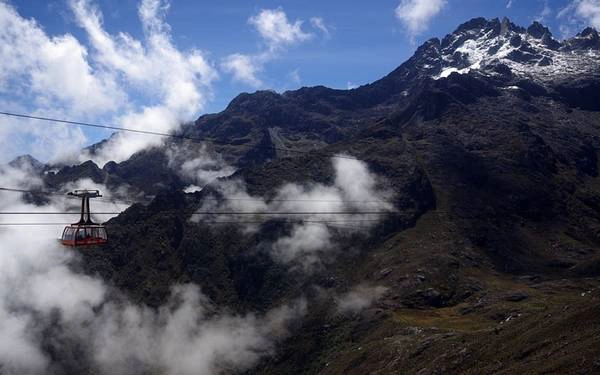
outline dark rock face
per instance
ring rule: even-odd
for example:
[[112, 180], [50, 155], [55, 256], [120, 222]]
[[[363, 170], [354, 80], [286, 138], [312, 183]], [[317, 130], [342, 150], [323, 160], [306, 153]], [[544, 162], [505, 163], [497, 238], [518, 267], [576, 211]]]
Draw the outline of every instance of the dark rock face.
[[511, 302], [519, 302], [524, 300], [528, 298], [529, 296], [526, 292], [522, 291], [513, 291], [511, 292], [507, 292], [503, 297], [504, 300]]
[[566, 41], [567, 47], [570, 50], [580, 50], [591, 49], [596, 50], [600, 49], [600, 37], [598, 33], [594, 28], [588, 27], [574, 37]]
[[187, 185], [179, 176], [174, 168], [169, 165], [168, 157], [163, 150], [155, 149], [141, 151], [122, 163], [109, 162], [101, 169], [91, 160], [78, 165], [63, 166], [55, 172], [42, 173], [51, 167], [45, 166], [38, 171], [50, 189], [56, 189], [68, 182], [86, 179], [98, 184], [104, 184], [110, 189], [116, 190], [120, 187], [125, 187], [134, 195], [154, 195], [162, 191], [181, 189]]
[[89, 160], [79, 165], [67, 166], [62, 168], [58, 173], [47, 176], [47, 183], [51, 186], [57, 186], [64, 182], [73, 181], [85, 178], [89, 178], [96, 183], [103, 183], [106, 177], [105, 172], [98, 167], [93, 161]]
[[555, 88], [564, 98], [569, 105], [573, 107], [578, 107], [585, 110], [597, 111], [600, 110], [600, 81], [580, 80], [575, 80], [570, 82], [566, 82]]
[[532, 36], [532, 37], [537, 39], [541, 39], [546, 35], [552, 36], [552, 35], [549, 29], [537, 21], [534, 21], [527, 29], [527, 33]]

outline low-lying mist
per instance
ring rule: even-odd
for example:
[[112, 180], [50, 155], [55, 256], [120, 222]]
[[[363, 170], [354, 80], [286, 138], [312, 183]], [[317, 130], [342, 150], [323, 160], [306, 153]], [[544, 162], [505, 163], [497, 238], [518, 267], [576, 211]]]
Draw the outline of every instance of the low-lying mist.
[[[359, 160], [343, 157], [334, 157], [331, 161], [333, 165], [334, 181], [329, 185], [316, 183], [302, 184], [288, 183], [278, 188], [270, 198], [250, 195], [244, 181], [239, 179], [223, 180], [211, 186], [222, 199], [212, 198], [204, 202], [198, 212], [234, 212], [257, 213], [256, 217], [249, 215], [238, 216], [234, 215], [210, 216], [200, 214], [193, 216], [192, 220], [198, 222], [204, 219], [227, 221], [236, 220], [250, 222], [241, 225], [246, 232], [258, 231], [259, 226], [251, 221], [262, 219], [268, 214], [273, 218], [292, 220], [293, 225], [289, 233], [269, 243], [261, 244], [267, 249], [274, 260], [309, 273], [313, 272], [320, 267], [323, 256], [337, 248], [332, 234], [333, 230], [347, 233], [365, 233], [386, 218], [383, 214], [393, 212], [392, 193], [381, 178], [370, 172], [366, 164]], [[323, 212], [337, 212], [337, 214], [323, 214]], [[297, 212], [305, 212], [305, 215], [296, 215]]]
[[[78, 251], [61, 246], [57, 240], [63, 230], [61, 225], [51, 226], [0, 226], [0, 367], [5, 374], [37, 374], [81, 370], [111, 374], [128, 374], [154, 371], [175, 374], [206, 374], [245, 370], [251, 367], [262, 357], [273, 353], [275, 343], [286, 335], [288, 325], [303, 315], [307, 305], [303, 299], [295, 300], [262, 314], [237, 315], [214, 306], [201, 291], [201, 286], [189, 284], [173, 286], [171, 297], [165, 305], [157, 309], [133, 303], [98, 277], [80, 273], [69, 266], [78, 258]], [[0, 191], [0, 211], [63, 212], [69, 210], [77, 211], [78, 201], [50, 195], [44, 205], [30, 203], [26, 194]], [[4, 167], [0, 172], [1, 185], [29, 189], [39, 189], [42, 185], [40, 179], [27, 171]], [[79, 214], [41, 215], [0, 215], [0, 223], [7, 224], [23, 223], [76, 222]], [[108, 212], [123, 210], [123, 206], [100, 202], [94, 206]], [[69, 189], [90, 187], [91, 181], [82, 180], [70, 184]], [[112, 194], [106, 187], [95, 184], [109, 198]], [[107, 220], [109, 216], [96, 219]]]
[[183, 179], [191, 183], [183, 190], [186, 192], [192, 192], [199, 191], [209, 183], [218, 178], [229, 176], [235, 172], [236, 168], [225, 162], [221, 156], [214, 152], [210, 152], [205, 144], [193, 144], [193, 147], [177, 147], [173, 145], [166, 148], [165, 153], [168, 159], [168, 166], [172, 169]]

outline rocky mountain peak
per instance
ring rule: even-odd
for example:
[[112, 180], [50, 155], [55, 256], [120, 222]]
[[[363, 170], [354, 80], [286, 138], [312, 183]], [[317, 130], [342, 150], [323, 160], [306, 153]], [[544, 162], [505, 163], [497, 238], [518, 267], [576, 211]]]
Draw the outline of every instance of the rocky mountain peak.
[[31, 169], [38, 172], [44, 169], [45, 165], [36, 159], [32, 156], [28, 154], [22, 155], [17, 157], [8, 163], [8, 165], [14, 168], [21, 169]]
[[598, 39], [598, 33], [596, 29], [592, 27], [586, 27], [581, 33], [577, 34], [577, 37], [582, 38]]
[[260, 106], [262, 108], [269, 107], [273, 105], [273, 103], [277, 103], [282, 100], [282, 96], [276, 92], [271, 90], [259, 90], [252, 94], [246, 93], [240, 94], [232, 100], [228, 106], [228, 109], [232, 110], [241, 111], [247, 110], [258, 109], [257, 106]]
[[545, 35], [552, 36], [552, 34], [549, 29], [537, 21], [534, 21], [527, 29], [527, 34], [536, 39], [542, 39]]
[[458, 26], [454, 33], [461, 33], [468, 32], [474, 30], [478, 30], [483, 29], [488, 26], [490, 22], [486, 19], [482, 17], [477, 17], [479, 18], [474, 18]]
[[412, 59], [411, 59], [416, 66], [423, 69], [428, 69], [434, 66], [439, 64], [435, 63], [440, 60], [440, 53], [441, 41], [437, 38], [432, 38], [427, 41], [417, 49]]
[[[527, 31], [522, 27], [515, 24], [511, 22], [508, 18], [504, 17], [501, 22], [500, 25], [500, 35], [506, 35], [512, 33], [524, 34]], [[497, 19], [495, 19], [490, 22], [497, 22]]]
[[591, 27], [586, 27], [583, 31], [579, 33], [574, 37], [570, 39], [565, 41], [565, 49], [571, 51], [576, 50], [600, 51], [600, 37], [597, 30]]
[[453, 73], [466, 74], [473, 71], [488, 75], [496, 74], [498, 65], [505, 65], [514, 75], [538, 81], [549, 81], [559, 76], [586, 75], [595, 74], [600, 66], [600, 39], [596, 30], [592, 28], [587, 28], [572, 38], [561, 42], [553, 38], [550, 29], [536, 21], [527, 28], [516, 25], [506, 18], [501, 20], [496, 19], [475, 18], [462, 24], [453, 32], [444, 37], [438, 47], [434, 40], [429, 40], [416, 51], [417, 60], [427, 60], [427, 64], [421, 64], [433, 79], [445, 78]]

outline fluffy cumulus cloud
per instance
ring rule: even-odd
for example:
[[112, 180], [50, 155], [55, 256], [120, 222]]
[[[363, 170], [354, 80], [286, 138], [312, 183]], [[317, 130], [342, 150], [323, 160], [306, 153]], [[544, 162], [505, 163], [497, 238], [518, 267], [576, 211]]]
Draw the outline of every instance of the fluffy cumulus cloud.
[[221, 63], [221, 67], [223, 71], [232, 75], [233, 80], [242, 82], [256, 88], [260, 87], [264, 85], [263, 81], [257, 76], [263, 69], [263, 60], [259, 54], [257, 56], [235, 53], [224, 58]]
[[[217, 73], [199, 50], [181, 52], [171, 43], [170, 28], [164, 19], [169, 5], [159, 0], [143, 0], [139, 7], [139, 17], [143, 27], [145, 39], [140, 41], [125, 33], [111, 35], [103, 29], [101, 12], [87, 0], [71, 0], [71, 6], [78, 23], [87, 33], [94, 52], [94, 57], [100, 64], [116, 74], [120, 79], [143, 92], [151, 95], [158, 104], [137, 106], [119, 116], [119, 122], [125, 127], [142, 130], [158, 132], [167, 132], [176, 130], [183, 121], [190, 120], [205, 104], [210, 95], [210, 85], [217, 77]], [[127, 133], [120, 133], [104, 146], [96, 158], [101, 163], [110, 160], [123, 160], [140, 150], [151, 145], [160, 143], [163, 139]]]
[[[322, 267], [322, 261], [334, 252], [336, 248], [335, 235], [366, 231], [377, 224], [384, 216], [378, 213], [392, 212], [391, 194], [385, 187], [385, 183], [375, 175], [370, 172], [366, 164], [358, 160], [341, 157], [332, 159], [335, 176], [332, 185], [318, 184], [305, 185], [293, 184], [286, 184], [277, 189], [270, 199], [249, 195], [242, 180], [224, 181], [214, 186], [219, 196], [206, 201], [200, 209], [198, 213], [219, 211], [232, 212], [244, 212], [262, 214], [271, 213], [273, 218], [283, 219], [291, 223], [291, 231], [265, 245], [274, 260], [304, 272], [310, 273]], [[244, 221], [261, 220], [266, 216], [246, 215], [238, 218], [229, 215], [220, 217], [211, 216], [211, 219], [225, 221], [235, 219]], [[246, 231], [256, 231], [260, 228], [253, 223], [246, 226]], [[323, 214], [323, 212], [347, 212], [347, 215], [331, 214]], [[288, 214], [292, 212], [304, 212], [309, 213], [301, 216]], [[195, 215], [192, 220], [199, 220], [207, 216]], [[379, 214], [368, 214], [374, 211]]]
[[276, 240], [272, 245], [271, 255], [278, 261], [284, 264], [292, 264], [299, 260], [302, 266], [304, 271], [311, 271], [320, 264], [322, 255], [331, 250], [334, 245], [332, 238], [332, 234], [326, 224], [308, 223], [304, 224], [301, 223], [294, 226], [290, 234]]
[[[53, 162], [69, 161], [74, 159], [74, 155], [78, 155], [82, 148], [87, 143], [87, 138], [81, 129], [77, 128], [45, 123], [40, 126], [40, 122], [35, 120], [20, 120], [9, 117], [0, 117], [0, 147], [3, 151], [0, 155], [0, 162], [8, 162], [16, 155], [21, 155], [25, 153], [31, 153], [43, 160], [49, 160]], [[37, 110], [34, 114], [45, 116], [63, 116], [63, 111], [49, 108], [47, 111]], [[10, 102], [3, 108], [21, 108], [20, 112], [25, 113], [29, 110]]]
[[[108, 374], [160, 373], [179, 374], [206, 374], [241, 371], [247, 370], [261, 358], [274, 352], [276, 342], [287, 335], [289, 324], [305, 314], [306, 304], [302, 298], [263, 313], [238, 315], [222, 311], [203, 295], [199, 286], [191, 284], [173, 285], [171, 298], [163, 306], [156, 309], [128, 301], [127, 297], [107, 285], [99, 278], [87, 275], [75, 270], [70, 264], [77, 263], [77, 253], [61, 247], [55, 242], [61, 227], [0, 226], [0, 268], [0, 362], [3, 374], [32, 374], [55, 373], [83, 366], [93, 373]], [[44, 205], [33, 205], [22, 193], [0, 192], [0, 211], [62, 212], [75, 209], [78, 204], [77, 200], [54, 196]], [[4, 166], [0, 171], [0, 180], [12, 186], [28, 189], [41, 189], [41, 181], [32, 174], [29, 166], [24, 165], [19, 169]], [[0, 224], [20, 222], [49, 222], [48, 215], [39, 214], [24, 218], [1, 216]], [[72, 222], [74, 217], [62, 214], [51, 217], [57, 222]], [[75, 181], [64, 189], [85, 187], [90, 181]], [[107, 212], [124, 208], [105, 202]], [[102, 188], [107, 197], [114, 193]]]
[[[315, 34], [306, 30], [303, 26], [304, 22], [300, 20], [290, 21], [282, 8], [264, 9], [248, 19], [248, 23], [258, 32], [264, 45], [263, 49], [253, 54], [234, 53], [221, 59], [221, 69], [225, 72], [231, 74], [233, 80], [241, 82], [255, 88], [265, 87], [265, 83], [259, 76], [264, 70], [264, 65], [275, 59], [288, 48], [313, 38]], [[312, 17], [309, 22], [313, 29], [319, 31], [325, 39], [330, 37], [329, 31], [322, 17]]]
[[302, 28], [303, 21], [297, 20], [292, 23], [288, 19], [286, 13], [280, 8], [276, 9], [263, 9], [256, 15], [249, 18], [248, 23], [256, 28], [258, 32], [271, 49], [279, 48], [284, 46], [296, 44], [312, 37], [312, 34], [303, 31]]
[[129, 304], [108, 303], [92, 322], [90, 328], [80, 329], [85, 333], [91, 332], [94, 359], [104, 374], [125, 374], [149, 372], [160, 370], [170, 374], [214, 374], [247, 370], [262, 357], [273, 353], [275, 342], [287, 334], [290, 321], [302, 317], [307, 306], [304, 300], [297, 300], [290, 304], [275, 308], [261, 316], [250, 314], [243, 316], [227, 314], [215, 314], [207, 298], [193, 285], [180, 285], [174, 287], [170, 301], [157, 312], [148, 308]]
[[401, 0], [395, 11], [396, 18], [403, 24], [412, 39], [423, 32], [428, 28], [431, 19], [437, 15], [444, 7], [448, 2], [445, 0]]
[[[0, 102], [4, 108], [51, 117], [102, 120], [120, 126], [149, 131], [168, 132], [176, 130], [181, 123], [193, 119], [211, 97], [211, 85], [218, 76], [217, 71], [199, 50], [180, 51], [171, 42], [170, 27], [164, 20], [170, 3], [158, 0], [141, 0], [138, 11], [145, 37], [139, 40], [126, 33], [110, 34], [104, 29], [101, 12], [93, 2], [86, 0], [71, 0], [69, 4], [76, 22], [87, 34], [87, 45], [70, 34], [50, 36], [35, 21], [21, 17], [15, 8], [0, 1], [0, 57], [3, 62], [0, 67]], [[52, 156], [61, 159], [93, 158], [100, 166], [110, 160], [121, 161], [143, 148], [161, 143], [161, 138], [122, 133], [115, 135], [96, 155], [78, 155], [86, 140], [80, 129], [61, 130], [65, 126], [36, 122], [2, 118], [3, 128], [0, 141], [9, 150], [15, 139], [23, 141], [19, 144], [27, 152], [33, 152], [37, 157], [47, 160]], [[58, 142], [51, 142], [56, 132], [62, 132]], [[32, 147], [39, 141], [44, 147]]]
[[557, 16], [562, 22], [560, 26], [563, 36], [567, 37], [579, 31], [582, 27], [591, 26], [600, 31], [600, 0], [573, 0], [565, 7], [560, 10]]
[[576, 9], [576, 14], [581, 17], [588, 21], [590, 25], [600, 30], [600, 1], [596, 0], [582, 0], [578, 2]]
[[[103, 14], [93, 0], [69, 0], [68, 4], [75, 22], [87, 34], [85, 40], [79, 40], [72, 34], [50, 36], [35, 20], [23, 18], [14, 7], [4, 2], [0, 2], [0, 56], [0, 104], [3, 109], [46, 117], [65, 118], [104, 123], [140, 130], [165, 133], [176, 131], [182, 123], [194, 119], [212, 96], [212, 85], [218, 77], [217, 69], [206, 57], [205, 53], [197, 49], [185, 50], [178, 49], [171, 40], [171, 28], [165, 20], [170, 6], [168, 0], [143, 0], [139, 2], [138, 15], [143, 31], [143, 37], [137, 38], [125, 32], [109, 33], [103, 25]], [[121, 161], [145, 148], [162, 144], [163, 138], [131, 133], [117, 133], [94, 154], [80, 151], [88, 141], [80, 128], [13, 118], [0, 118], [0, 146], [6, 151], [2, 157], [9, 158], [21, 153], [31, 153], [42, 161], [71, 162], [92, 159], [102, 167], [109, 160]], [[248, 19], [248, 24], [255, 29], [262, 42], [260, 49], [255, 53], [235, 53], [220, 59], [219, 68], [233, 79], [255, 88], [266, 87], [265, 80], [261, 76], [267, 63], [279, 57], [286, 49], [311, 39], [318, 33], [329, 39], [329, 28], [321, 17], [313, 17], [307, 22], [290, 19], [281, 8], [261, 10]]]
[[[10, 109], [47, 116], [59, 116], [67, 114], [84, 118], [119, 109], [127, 96], [109, 72], [93, 68], [89, 61], [89, 52], [76, 38], [69, 34], [51, 37], [33, 20], [25, 19], [18, 14], [14, 7], [4, 2], [0, 2], [0, 75], [0, 102], [4, 110]], [[2, 129], [0, 133], [0, 148], [4, 149], [3, 158], [23, 151], [35, 151], [37, 156], [45, 159], [54, 158], [63, 159], [73, 155], [85, 144], [86, 139], [80, 129], [69, 129], [64, 127], [27, 121], [3, 117], [0, 121]]]
[[118, 107], [124, 95], [110, 75], [92, 68], [88, 60], [88, 51], [76, 38], [69, 34], [53, 37], [49, 37], [35, 21], [22, 18], [11, 5], [0, 2], [0, 57], [3, 61], [0, 65], [0, 79], [2, 94], [22, 94], [43, 106], [50, 106], [56, 100], [74, 113], [97, 113]]

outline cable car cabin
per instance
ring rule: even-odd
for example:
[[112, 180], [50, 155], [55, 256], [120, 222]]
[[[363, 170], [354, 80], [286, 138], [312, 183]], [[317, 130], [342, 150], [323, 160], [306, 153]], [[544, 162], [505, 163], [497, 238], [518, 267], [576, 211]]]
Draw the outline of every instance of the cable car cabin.
[[108, 241], [107, 233], [104, 226], [100, 225], [78, 225], [67, 226], [63, 231], [62, 237], [61, 241], [63, 245], [70, 246], [105, 245]]
[[90, 203], [90, 198], [101, 197], [101, 196], [98, 190], [76, 190], [68, 194], [70, 195], [82, 198], [81, 214], [80, 221], [64, 228], [61, 239], [61, 243], [66, 246], [78, 246], [101, 245], [108, 243], [107, 231], [103, 225], [95, 223], [91, 220]]

